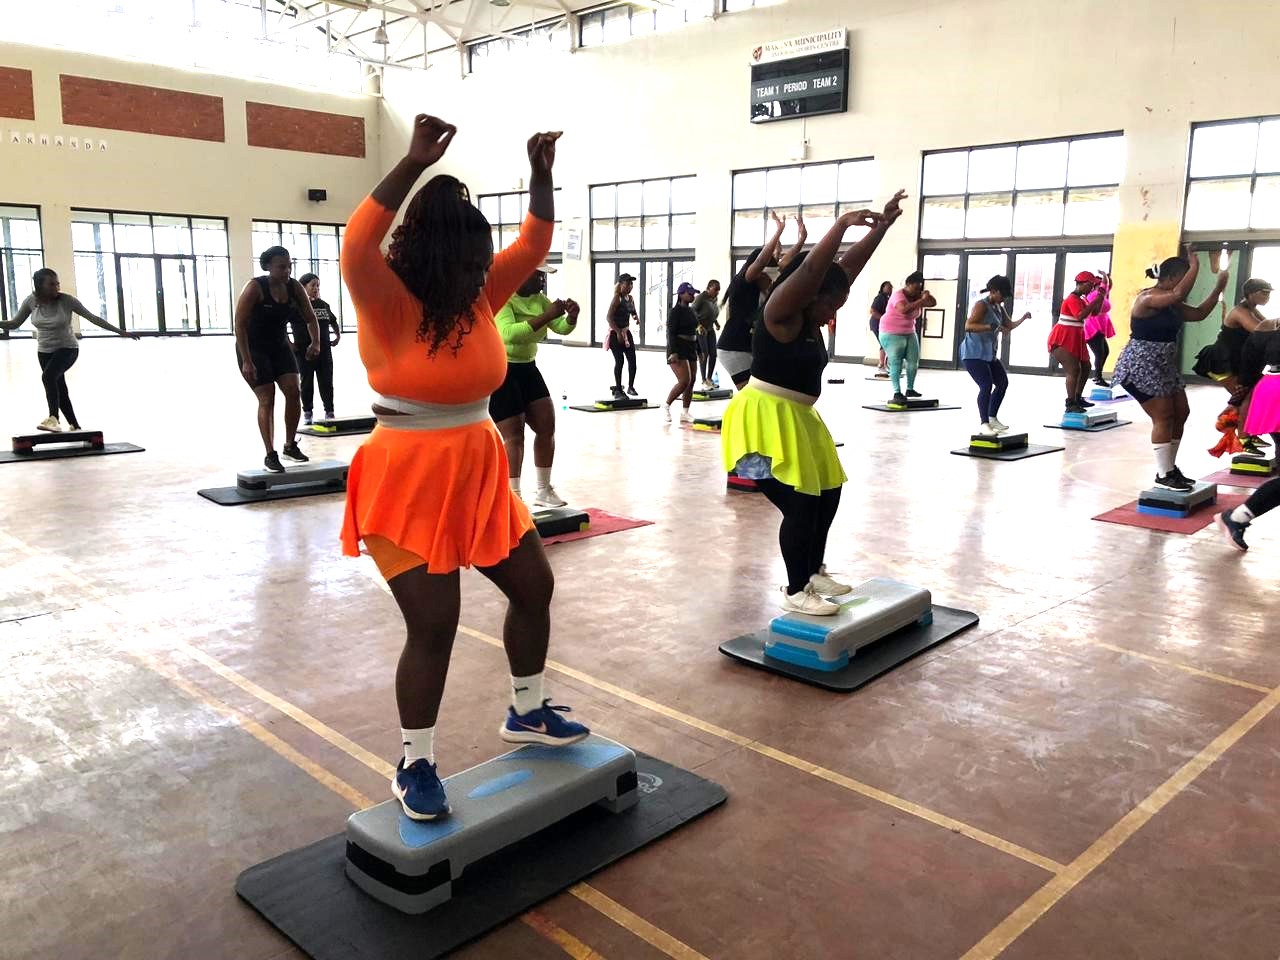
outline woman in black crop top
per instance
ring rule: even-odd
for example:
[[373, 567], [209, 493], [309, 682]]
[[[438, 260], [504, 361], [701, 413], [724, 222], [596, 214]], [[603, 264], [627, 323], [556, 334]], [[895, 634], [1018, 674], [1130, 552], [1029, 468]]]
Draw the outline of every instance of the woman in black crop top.
[[691, 283], [684, 282], [679, 285], [676, 302], [669, 314], [666, 327], [666, 354], [667, 362], [676, 378], [676, 383], [669, 393], [663, 408], [666, 421], [671, 422], [671, 406], [678, 397], [683, 399], [682, 423], [693, 423], [690, 407], [697, 369], [697, 332], [699, 325], [697, 316], [690, 305], [699, 292]]
[[1184, 257], [1171, 257], [1162, 262], [1158, 269], [1148, 270], [1148, 276], [1157, 280], [1156, 285], [1139, 292], [1131, 311], [1131, 338], [1118, 360], [1113, 377], [1142, 407], [1152, 421], [1152, 442], [1157, 467], [1156, 486], [1183, 491], [1191, 490], [1194, 485], [1176, 466], [1176, 458], [1189, 408], [1178, 360], [1178, 335], [1184, 323], [1202, 321], [1217, 303], [1228, 279], [1227, 270], [1219, 271], [1214, 289], [1204, 302], [1194, 307], [1184, 302], [1198, 275], [1199, 261], [1189, 243]]
[[274, 404], [277, 385], [285, 398], [285, 420], [287, 439], [281, 450], [285, 456], [296, 461], [308, 461], [297, 445], [296, 432], [301, 412], [299, 371], [288, 334], [291, 321], [300, 315], [305, 321], [310, 338], [305, 357], [313, 362], [320, 353], [319, 325], [305, 290], [291, 275], [292, 262], [287, 249], [276, 245], [261, 253], [260, 266], [267, 274], [251, 279], [242, 292], [236, 305], [234, 322], [237, 362], [243, 376], [258, 399], [257, 423], [266, 451], [264, 466], [272, 472], [285, 472], [274, 447]]
[[[631, 321], [638, 318], [632, 290], [636, 278], [624, 272], [619, 277], [606, 316], [609, 331], [605, 344], [614, 356], [614, 383], [612, 391], [614, 398], [623, 398], [628, 392], [633, 398], [638, 395], [635, 388], [636, 368], [636, 356], [634, 340], [630, 330]], [[628, 388], [625, 394], [621, 385], [621, 377], [624, 358], [628, 367]]]
[[[858, 276], [890, 226], [901, 214], [900, 203], [906, 193], [898, 192], [879, 214], [866, 210], [846, 212], [809, 253], [797, 256], [781, 274], [753, 331], [751, 378], [730, 404], [722, 420], [722, 445], [725, 468], [753, 481], [783, 515], [778, 538], [789, 582], [783, 589], [783, 610], [812, 615], [834, 615], [840, 607], [824, 598], [849, 593], [852, 588], [827, 576], [824, 559], [827, 536], [836, 513], [845, 476], [829, 431], [814, 408], [828, 356], [821, 331], [846, 301], [852, 280]], [[845, 233], [854, 225], [870, 227], [868, 234], [835, 260]]]

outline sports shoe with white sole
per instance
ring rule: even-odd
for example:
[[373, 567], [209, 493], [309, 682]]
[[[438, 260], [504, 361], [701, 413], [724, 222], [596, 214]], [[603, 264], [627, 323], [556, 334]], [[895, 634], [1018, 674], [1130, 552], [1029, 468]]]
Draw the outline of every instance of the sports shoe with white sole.
[[686, 409], [681, 411], [680, 422], [686, 424], [690, 424], [694, 422], [694, 418], [689, 410]]
[[799, 594], [788, 594], [785, 586], [780, 588], [783, 597], [782, 610], [814, 616], [832, 616], [839, 612], [840, 608], [837, 604], [830, 602], [819, 595], [811, 581]]
[[824, 566], [810, 578], [810, 584], [817, 593], [825, 597], [840, 596], [850, 593], [853, 587], [836, 580], [828, 575]]
[[412, 819], [419, 821], [429, 821], [449, 813], [450, 809], [441, 780], [438, 776], [436, 766], [425, 759], [419, 759], [408, 765], [402, 756], [391, 782], [392, 794], [400, 803], [405, 814]]
[[587, 737], [590, 732], [587, 726], [560, 716], [572, 711], [566, 706], [552, 705], [549, 699], [544, 699], [541, 707], [525, 714], [517, 714], [514, 707], [509, 707], [506, 718], [499, 731], [501, 739], [510, 743], [534, 743], [552, 746], [563, 746], [579, 742]]
[[999, 431], [989, 422], [981, 424], [976, 433], [981, 436], [988, 436], [993, 437], [998, 435]]
[[37, 429], [48, 432], [61, 432], [62, 430], [59, 419], [52, 417], [47, 417], [38, 424]]
[[663, 404], [663, 412], [664, 420], [669, 423], [672, 421], [672, 415], [671, 408], [669, 404]]
[[989, 425], [998, 433], [1004, 433], [1009, 432], [1010, 428], [997, 419], [995, 416], [991, 416], [988, 420]]
[[566, 501], [559, 497], [552, 486], [537, 489], [533, 502], [534, 507], [553, 508], [557, 508], [566, 506]]
[[1232, 518], [1233, 507], [1216, 516], [1216, 524], [1229, 544], [1235, 549], [1241, 552], [1247, 552], [1248, 546], [1244, 539], [1244, 535], [1249, 527], [1249, 523], [1239, 523]]

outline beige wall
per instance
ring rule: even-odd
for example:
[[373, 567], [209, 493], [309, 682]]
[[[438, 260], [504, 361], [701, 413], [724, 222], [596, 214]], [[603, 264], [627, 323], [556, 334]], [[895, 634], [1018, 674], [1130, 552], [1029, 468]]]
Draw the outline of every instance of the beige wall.
[[[69, 210], [77, 207], [228, 217], [233, 286], [238, 290], [254, 272], [249, 223], [255, 217], [343, 223], [376, 178], [379, 161], [380, 100], [369, 96], [344, 96], [62, 51], [0, 43], [0, 64], [34, 71], [35, 122], [0, 118], [0, 203], [38, 204], [41, 208], [46, 263], [60, 272], [66, 289], [74, 291]], [[63, 125], [61, 115], [58, 77], [62, 73], [217, 95], [224, 99], [226, 142], [219, 143]], [[365, 117], [367, 154], [362, 160], [246, 146], [244, 101], [249, 100]], [[12, 130], [107, 140], [108, 152], [88, 154], [50, 147], [10, 145], [8, 133]], [[326, 187], [329, 201], [318, 204], [306, 201], [307, 187]]]
[[[580, 51], [459, 80], [456, 62], [442, 56], [426, 74], [393, 73], [385, 83], [389, 114], [383, 140], [383, 167], [399, 158], [408, 116], [423, 110], [443, 115], [461, 127], [447, 162], [477, 193], [516, 188], [525, 174], [522, 141], [535, 127], [565, 129], [556, 171], [566, 220], [587, 216], [589, 183], [694, 172], [700, 179], [698, 276], [729, 273], [730, 171], [792, 162], [806, 133], [814, 161], [874, 155], [879, 159], [880, 199], [899, 186], [918, 192], [922, 150], [1123, 129], [1128, 137], [1128, 158], [1115, 251], [1117, 326], [1127, 327], [1128, 305], [1142, 278], [1138, 267], [1172, 252], [1180, 221], [1191, 122], [1280, 112], [1280, 5], [1268, 0], [1073, 0], [1069, 3], [1021, 0], [792, 0], [779, 6], [725, 16], [678, 31]], [[755, 45], [836, 26], [849, 28], [852, 57], [850, 112], [842, 115], [754, 126], [747, 122], [750, 51]], [[860, 318], [881, 274], [899, 280], [916, 265], [916, 205], [914, 200], [852, 295]], [[565, 283], [589, 291], [589, 266], [567, 263]], [[926, 340], [927, 356], [950, 357], [949, 340]]]

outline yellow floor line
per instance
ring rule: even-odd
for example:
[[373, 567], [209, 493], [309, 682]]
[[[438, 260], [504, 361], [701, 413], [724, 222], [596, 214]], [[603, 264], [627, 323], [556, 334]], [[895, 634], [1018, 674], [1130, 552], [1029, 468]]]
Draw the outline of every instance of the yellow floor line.
[[1097, 840], [1059, 874], [1050, 880], [965, 954], [960, 960], [989, 960], [998, 956], [1042, 916], [1078, 885], [1230, 748], [1280, 705], [1280, 687], [1277, 687], [1164, 782]]
[[674, 960], [709, 960], [704, 955], [666, 933], [615, 901], [597, 889], [581, 883], [569, 888], [568, 892]]
[[1241, 680], [1225, 675], [1201, 669], [1163, 656], [1150, 654], [1129, 648], [1094, 640], [1082, 640], [1083, 643], [1176, 669], [1183, 672], [1265, 694], [1272, 692], [1270, 687]]
[[[1064, 864], [951, 817], [772, 747], [753, 739], [679, 711], [558, 662], [548, 659], [547, 667], [616, 697], [791, 767], [935, 825], [957, 833], [1053, 873], [1063, 870]], [[497, 647], [503, 647], [500, 640], [469, 627], [459, 626], [459, 632]]]
[[559, 947], [574, 960], [606, 960], [602, 955], [565, 930], [537, 909], [531, 909], [520, 918], [526, 925]]

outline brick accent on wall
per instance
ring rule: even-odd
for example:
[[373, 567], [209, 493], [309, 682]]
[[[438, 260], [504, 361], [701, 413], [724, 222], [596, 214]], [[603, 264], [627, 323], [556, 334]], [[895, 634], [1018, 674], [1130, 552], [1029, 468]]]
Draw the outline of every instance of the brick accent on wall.
[[361, 158], [366, 157], [364, 118], [253, 102], [246, 102], [247, 137], [249, 145], [311, 153]]
[[0, 66], [0, 116], [12, 118], [31, 120], [35, 120], [32, 71]]
[[68, 75], [60, 75], [63, 124], [76, 125], [216, 142], [225, 142], [223, 102], [220, 97], [154, 87]]

